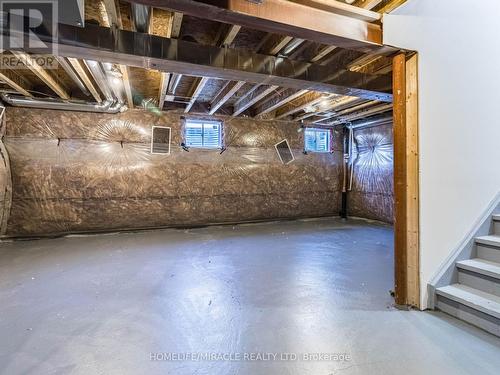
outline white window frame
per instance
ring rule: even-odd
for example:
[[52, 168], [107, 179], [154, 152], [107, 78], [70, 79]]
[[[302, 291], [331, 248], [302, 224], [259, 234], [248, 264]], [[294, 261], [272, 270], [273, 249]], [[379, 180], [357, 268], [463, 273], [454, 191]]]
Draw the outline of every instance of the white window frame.
[[[304, 130], [304, 151], [308, 153], [330, 153], [332, 152], [332, 148], [331, 129], [327, 129], [310, 127], [306, 127]], [[310, 131], [314, 131], [314, 133], [321, 132], [327, 132], [328, 134], [328, 142], [327, 146], [328, 146], [326, 151], [310, 150], [307, 149], [307, 141], [306, 143], [307, 138], [306, 134], [308, 130]], [[315, 137], [317, 137], [316, 135], [315, 133]]]
[[[224, 126], [224, 122], [220, 120], [210, 120], [187, 118], [184, 123], [184, 129], [183, 133], [184, 143], [186, 147], [195, 149], [216, 150], [220, 150], [224, 148], [223, 139]], [[189, 146], [187, 143], [187, 135], [186, 130], [189, 123], [206, 124], [210, 123], [219, 125], [219, 145], [216, 147], [207, 147], [203, 145], [201, 146]], [[202, 143], [203, 141], [203, 132], [202, 134]]]

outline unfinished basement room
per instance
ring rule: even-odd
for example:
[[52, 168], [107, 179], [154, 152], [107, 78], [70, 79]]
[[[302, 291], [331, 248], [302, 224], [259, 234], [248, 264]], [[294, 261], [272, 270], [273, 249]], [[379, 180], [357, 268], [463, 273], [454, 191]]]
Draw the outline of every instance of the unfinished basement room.
[[500, 373], [500, 158], [498, 117], [499, 1], [421, 0], [0, 0], [0, 374], [145, 375], [385, 375], [414, 374], [487, 375]]

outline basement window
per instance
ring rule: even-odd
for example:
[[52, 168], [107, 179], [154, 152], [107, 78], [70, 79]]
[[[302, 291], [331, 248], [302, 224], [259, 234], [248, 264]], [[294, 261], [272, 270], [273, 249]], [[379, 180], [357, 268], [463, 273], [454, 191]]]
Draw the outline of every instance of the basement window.
[[304, 148], [306, 152], [311, 152], [326, 153], [331, 152], [331, 148], [330, 129], [306, 128], [305, 131], [305, 137]]
[[220, 121], [197, 120], [187, 119], [185, 123], [185, 127], [184, 131], [185, 137], [185, 146], [195, 148], [217, 149], [222, 148], [222, 122]]

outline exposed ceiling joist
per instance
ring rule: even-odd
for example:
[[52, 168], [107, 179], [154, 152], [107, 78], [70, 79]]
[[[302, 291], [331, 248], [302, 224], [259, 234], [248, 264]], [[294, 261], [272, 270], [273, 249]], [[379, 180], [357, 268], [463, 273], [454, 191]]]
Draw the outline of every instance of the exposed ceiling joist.
[[305, 90], [285, 89], [281, 94], [269, 101], [265, 103], [257, 109], [257, 112], [254, 117], [258, 117], [273, 111], [284, 105], [289, 102], [307, 93], [309, 91]]
[[215, 97], [212, 101], [210, 109], [209, 114], [212, 115], [238, 91], [245, 83], [244, 81], [238, 81], [236, 82], [229, 82], [224, 87]]
[[[162, 72], [160, 78], [159, 92], [158, 107], [160, 110], [163, 109], [166, 98], [169, 88], [169, 82], [171, 77], [175, 80], [177, 85], [183, 75], [177, 74], [173, 77], [170, 73]], [[183, 16], [182, 13], [173, 12], [170, 16], [166, 30], [166, 38], [178, 38], [180, 33]]]
[[178, 38], [180, 34], [182, 23], [183, 17], [183, 13], [178, 12], [174, 12], [173, 15], [172, 25], [171, 30], [171, 35], [166, 37], [177, 38]]
[[389, 13], [403, 4], [408, 0], [392, 0], [382, 8], [378, 10], [378, 12], [383, 13]]
[[327, 55], [332, 52], [338, 47], [335, 46], [325, 46], [311, 59], [311, 62], [316, 62], [320, 60]]
[[105, 8], [109, 23], [110, 26], [114, 26], [120, 29], [124, 28], [123, 27], [122, 22], [119, 5], [117, 3], [118, 0], [102, 0], [103, 3]]
[[0, 69], [0, 80], [19, 93], [27, 97], [32, 97], [32, 94], [28, 91], [31, 87], [28, 82], [25, 81], [22, 77], [17, 75], [11, 71], [6, 69]]
[[201, 77], [203, 78], [199, 79], [194, 83], [191, 98], [184, 111], [186, 113], [188, 113], [191, 109], [195, 103], [198, 97], [201, 93], [206, 84], [209, 80], [209, 78], [207, 77]]
[[359, 119], [390, 111], [393, 109], [392, 104], [383, 103], [374, 107], [356, 112], [352, 114], [345, 116], [340, 116], [333, 119], [333, 124], [337, 124], [349, 122]]
[[70, 97], [63, 86], [59, 83], [43, 68], [33, 59], [30, 58], [28, 54], [18, 51], [12, 51], [13, 54], [30, 70], [42, 81], [62, 99], [69, 99]]
[[249, 95], [245, 97], [245, 99], [235, 104], [234, 111], [232, 115], [234, 117], [242, 113], [249, 108], [255, 104], [274, 91], [278, 89], [279, 86], [273, 85], [269, 86], [265, 85], [261, 85]]
[[325, 94], [317, 92], [308, 92], [297, 100], [287, 106], [286, 106], [276, 113], [275, 119], [281, 119], [294, 114], [298, 112], [302, 111], [319, 103], [323, 101], [327, 101], [333, 97], [332, 95]]
[[69, 63], [71, 64], [73, 68], [96, 101], [97, 102], [101, 104], [102, 100], [97, 90], [85, 71], [83, 67], [79, 61], [75, 58], [68, 58]]
[[325, 44], [367, 52], [378, 50], [382, 48], [382, 27], [377, 24], [369, 23], [365, 21], [285, 0], [267, 0], [258, 4], [245, 0], [232, 0], [221, 2], [210, 0], [134, 0], [132, 1], [159, 8], [170, 9], [197, 17], [209, 19], [225, 23], [238, 25], [284, 35], [288, 35], [298, 38], [320, 42]]
[[167, 92], [168, 92], [169, 82], [171, 75], [170, 73], [162, 72], [161, 71], [161, 76], [159, 90], [159, 96], [158, 107], [160, 110], [163, 109], [165, 103]]
[[119, 63], [119, 68], [122, 75], [122, 79], [126, 96], [128, 108], [133, 109], [134, 105], [131, 87], [130, 80], [130, 74], [129, 69], [126, 65], [120, 64]]
[[365, 9], [371, 10], [381, 3], [384, 0], [358, 0], [353, 4], [356, 6]]
[[369, 22], [375, 22], [380, 21], [382, 17], [380, 13], [373, 12], [365, 8], [362, 8], [348, 4], [339, 1], [325, 0], [290, 0], [310, 7], [311, 7], [342, 15], [361, 20]]
[[241, 26], [237, 25], [230, 25], [229, 29], [226, 35], [222, 41], [221, 44], [223, 46], [227, 46], [231, 45], [234, 40], [241, 29]]

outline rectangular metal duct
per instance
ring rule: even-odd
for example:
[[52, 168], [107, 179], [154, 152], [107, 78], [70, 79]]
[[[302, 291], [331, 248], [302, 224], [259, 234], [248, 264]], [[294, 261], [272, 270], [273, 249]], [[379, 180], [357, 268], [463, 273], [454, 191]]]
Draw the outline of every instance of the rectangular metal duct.
[[58, 19], [59, 23], [76, 26], [83, 27], [85, 23], [84, 0], [58, 0]]

